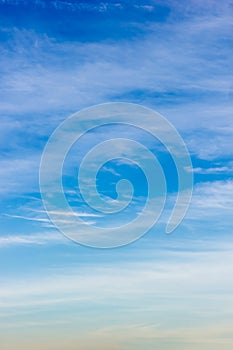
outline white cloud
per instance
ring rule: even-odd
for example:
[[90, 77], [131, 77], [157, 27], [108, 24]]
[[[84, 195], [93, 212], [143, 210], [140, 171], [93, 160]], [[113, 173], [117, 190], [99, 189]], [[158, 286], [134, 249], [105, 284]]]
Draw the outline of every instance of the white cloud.
[[[32, 31], [13, 29], [13, 38], [8, 47], [3, 46], [2, 67], [3, 74], [1, 88], [2, 102], [0, 108], [6, 119], [12, 113], [15, 117], [24, 114], [26, 117], [18, 117], [16, 133], [28, 129], [32, 133], [48, 135], [52, 130], [65, 116], [86, 106], [117, 99], [122, 100], [132, 99], [136, 102], [144, 103], [160, 111], [182, 131], [190, 130], [194, 133], [186, 139], [189, 149], [202, 158], [221, 156], [225, 152], [229, 153], [232, 145], [232, 137], [218, 131], [232, 125], [232, 107], [228, 96], [232, 86], [232, 78], [230, 73], [231, 61], [231, 47], [223, 44], [231, 32], [230, 10], [219, 10], [219, 14], [199, 15], [180, 23], [168, 22], [161, 27], [157, 23], [145, 38], [125, 42], [103, 43], [57, 42], [48, 37], [39, 35]], [[212, 129], [214, 124], [214, 136], [206, 142], [208, 130]], [[203, 137], [194, 130], [198, 128], [203, 128]], [[6, 132], [6, 126], [2, 125], [2, 131]], [[13, 53], [10, 48], [11, 44], [15, 48]]]
[[42, 233], [23, 235], [9, 235], [1, 236], [0, 239], [0, 248], [17, 245], [41, 245], [51, 243], [56, 243], [61, 242], [65, 243], [65, 240], [63, 236], [58, 233], [54, 233], [48, 232], [46, 233], [40, 234]]
[[[214, 241], [210, 242], [194, 241], [195, 247], [192, 251], [168, 249], [173, 247], [171, 243], [162, 242], [164, 248], [159, 244], [158, 249], [158, 253], [162, 259], [158, 261], [152, 248], [144, 246], [141, 252], [139, 252], [140, 260], [136, 261], [131, 261], [115, 262], [104, 264], [89, 263], [72, 268], [68, 267], [61, 270], [54, 270], [50, 271], [51, 275], [37, 279], [37, 276], [24, 281], [12, 280], [9, 284], [2, 287], [0, 293], [1, 298], [9, 298], [9, 302], [18, 302], [25, 298], [31, 303], [30, 298], [35, 296], [40, 299], [63, 295], [74, 295], [79, 298], [89, 297], [94, 301], [102, 300], [107, 296], [110, 300], [116, 298], [120, 291], [119, 297], [127, 303], [129, 296], [145, 300], [145, 293], [151, 298], [161, 296], [172, 297], [181, 297], [188, 295], [192, 298], [197, 298], [205, 293], [206, 298], [212, 297], [216, 298], [220, 297], [218, 293], [219, 289], [227, 293], [231, 290], [233, 281], [229, 278], [233, 265], [231, 253], [233, 242]], [[193, 247], [192, 243], [184, 242], [180, 244], [178, 239], [175, 244], [181, 247]], [[46, 235], [39, 236], [35, 235], [35, 240], [45, 240], [50, 237]], [[12, 304], [2, 303], [2, 307], [14, 306]], [[52, 235], [52, 239], [57, 239], [59, 235]], [[17, 241], [19, 237], [8, 238]], [[17, 283], [17, 289], [12, 287], [14, 283]], [[126, 258], [123, 251], [122, 259]], [[149, 301], [144, 304], [146, 308]], [[23, 237], [27, 240], [27, 235]], [[215, 271], [211, 275], [210, 271]], [[168, 287], [172, 285], [172, 290]], [[32, 235], [29, 239], [33, 240]], [[153, 291], [154, 295], [149, 294]], [[145, 256], [148, 258], [145, 262]], [[63, 302], [67, 302], [64, 298]]]
[[37, 191], [38, 187], [37, 176], [39, 169], [40, 155], [35, 154], [38, 152], [35, 152], [34, 155], [28, 155], [25, 157], [20, 157], [11, 155], [11, 157], [0, 160], [1, 173], [0, 176], [0, 193], [4, 196], [17, 193], [31, 193], [29, 192]]
[[[204, 18], [198, 18], [180, 23], [164, 24], [162, 29], [155, 23], [155, 32], [148, 35], [145, 39], [128, 42], [102, 43], [57, 43], [53, 40], [44, 36], [39, 36], [32, 32], [15, 30], [14, 35], [14, 53], [5, 54], [2, 58], [8, 68], [8, 73], [4, 78], [4, 84], [2, 84], [2, 93], [7, 97], [9, 92], [15, 103], [2, 105], [2, 110], [11, 111], [37, 111], [66, 109], [71, 110], [78, 109], [82, 106], [108, 100], [135, 90], [152, 90], [159, 97], [161, 93], [174, 91], [194, 92], [200, 88], [200, 93], [208, 91], [227, 92], [232, 84], [229, 74], [230, 64], [230, 49], [226, 44], [222, 49], [226, 55], [219, 58], [218, 49], [223, 35], [227, 36], [231, 25], [229, 13], [224, 13], [219, 16], [210, 15], [208, 21]], [[36, 54], [38, 61], [36, 67], [31, 60]], [[17, 103], [18, 98], [25, 99], [28, 103]], [[201, 37], [206, 45], [198, 45]], [[25, 47], [30, 48], [31, 56], [25, 51]], [[209, 54], [214, 58], [210, 62]], [[66, 58], [60, 58], [64, 53]], [[24, 59], [25, 65], [21, 67]], [[163, 97], [165, 104], [167, 99]]]
[[[3, 136], [2, 141], [3, 148], [7, 145], [16, 160], [2, 161], [1, 185], [0, 189], [1, 193], [18, 192], [32, 192], [37, 184], [36, 174], [38, 173], [39, 155], [34, 159], [26, 152], [27, 146], [21, 141], [26, 133], [28, 139], [49, 135], [58, 124], [69, 114], [78, 110], [82, 107], [115, 99], [128, 100], [131, 93], [135, 102], [144, 103], [160, 111], [184, 133], [185, 140], [191, 153], [201, 158], [212, 159], [226, 155], [231, 155], [232, 143], [232, 108], [228, 94], [232, 89], [232, 78], [230, 73], [231, 61], [231, 48], [222, 40], [228, 38], [231, 32], [230, 10], [225, 3], [223, 9], [219, 7], [208, 15], [202, 13], [179, 23], [169, 21], [161, 27], [156, 23], [144, 39], [110, 43], [105, 42], [95, 43], [66, 42], [60, 43], [44, 35], [39, 35], [32, 31], [4, 28], [13, 35], [12, 41], [2, 45], [3, 53], [1, 57], [2, 65], [1, 101], [0, 109], [4, 118], [1, 127]], [[142, 93], [142, 97], [137, 97], [138, 91]], [[18, 156], [23, 152], [23, 160]], [[198, 98], [193, 99], [196, 93]]]
[[[233, 180], [228, 180], [226, 181], [218, 181], [203, 183], [198, 184], [195, 189], [192, 204], [196, 207], [200, 209], [220, 209], [219, 214], [220, 216], [224, 213], [220, 210], [223, 209], [227, 213], [231, 213], [233, 208], [233, 199], [232, 195], [233, 191]], [[202, 214], [205, 215], [205, 212]]]
[[194, 173], [201, 174], [223, 174], [227, 175], [232, 173], [233, 171], [233, 165], [230, 161], [229, 165], [223, 166], [216, 166], [208, 168], [199, 167], [187, 169], [189, 171], [193, 171]]

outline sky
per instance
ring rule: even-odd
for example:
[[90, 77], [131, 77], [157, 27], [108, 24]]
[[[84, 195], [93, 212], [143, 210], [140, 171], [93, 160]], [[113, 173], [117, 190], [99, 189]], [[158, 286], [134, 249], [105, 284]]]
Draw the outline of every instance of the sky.
[[[86, 1], [0, 0], [0, 114], [1, 118], [0, 159], [1, 224], [0, 229], [0, 348], [4, 350], [22, 349], [69, 350], [155, 350], [199, 350], [232, 349], [233, 337], [233, 231], [233, 161], [232, 157], [233, 139], [232, 96], [233, 1], [201, 0]], [[183, 139], [191, 158], [194, 176], [192, 197], [189, 208], [181, 224], [169, 235], [165, 229], [179, 189], [177, 170], [172, 156], [163, 144], [146, 131], [136, 127], [111, 124], [94, 128], [72, 145], [63, 164], [62, 183], [67, 201], [78, 217], [89, 224], [84, 227], [117, 227], [135, 219], [142, 211], [148, 196], [148, 180], [134, 157], [141, 154], [122, 141], [99, 150], [90, 161], [95, 169], [101, 157], [106, 160], [113, 154], [113, 158], [102, 164], [94, 178], [89, 177], [93, 169], [84, 176], [83, 187], [93, 199], [93, 180], [100, 196], [108, 205], [120, 199], [130, 204], [120, 213], [101, 213], [85, 204], [79, 187], [78, 172], [83, 160], [93, 147], [115, 138], [130, 139], [142, 144], [156, 156], [164, 172], [167, 188], [166, 203], [156, 225], [146, 232], [138, 226], [135, 230], [141, 234], [129, 244], [105, 249], [82, 245], [64, 236], [51, 222], [43, 202], [39, 182], [40, 167], [43, 151], [52, 133], [73, 114], [95, 105], [115, 102], [133, 103], [149, 108], [163, 116], [176, 129]], [[128, 179], [126, 190], [122, 198], [117, 196], [117, 182], [123, 179]], [[144, 121], [136, 112], [134, 123], [138, 125]], [[60, 212], [55, 212], [61, 222], [64, 218]], [[56, 166], [57, 153], [50, 167]]]

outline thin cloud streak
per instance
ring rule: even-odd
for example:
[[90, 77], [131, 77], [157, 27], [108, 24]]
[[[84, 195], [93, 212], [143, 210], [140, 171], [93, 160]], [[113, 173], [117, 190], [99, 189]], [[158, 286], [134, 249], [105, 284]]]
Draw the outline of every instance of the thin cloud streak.
[[42, 245], [49, 244], [54, 243], [52, 244], [63, 243], [63, 245], [66, 241], [64, 237], [62, 235], [54, 233], [49, 232], [44, 234], [38, 234], [38, 233], [31, 235], [33, 234], [23, 235], [7, 235], [0, 237], [0, 248], [5, 248], [13, 246], [22, 245], [22, 246], [29, 245]]

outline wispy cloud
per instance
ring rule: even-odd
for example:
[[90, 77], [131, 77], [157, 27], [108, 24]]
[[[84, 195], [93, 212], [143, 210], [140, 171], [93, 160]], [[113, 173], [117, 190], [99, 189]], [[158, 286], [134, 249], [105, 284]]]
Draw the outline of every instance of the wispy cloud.
[[[48, 36], [39, 34], [32, 30], [25, 30], [4, 28], [10, 39], [2, 45], [3, 53], [1, 57], [2, 65], [2, 81], [1, 88], [2, 102], [0, 107], [7, 123], [1, 125], [2, 133], [8, 132], [8, 138], [15, 138], [14, 151], [21, 141], [16, 135], [20, 133], [28, 138], [34, 135], [47, 137], [65, 116], [85, 106], [113, 100], [127, 100], [145, 103], [163, 112], [177, 127], [186, 132], [190, 130], [192, 134], [187, 135], [186, 140], [190, 150], [202, 158], [216, 157], [230, 151], [232, 144], [232, 137], [222, 133], [219, 129], [231, 126], [232, 107], [228, 96], [232, 88], [231, 67], [231, 51], [229, 45], [223, 45], [223, 38], [230, 40], [229, 33], [231, 33], [230, 8], [217, 9], [217, 13], [210, 14], [208, 18], [203, 14], [177, 22], [166, 22], [161, 28], [155, 23], [145, 38], [131, 41], [88, 43], [78, 41], [68, 42], [58, 42]], [[214, 123], [215, 128], [207, 145], [206, 140]], [[8, 129], [12, 121], [11, 114], [14, 115], [15, 128]], [[202, 128], [202, 134], [195, 130]], [[28, 113], [36, 115], [28, 118]]]
[[[0, 85], [1, 103], [1, 169], [0, 192], [4, 202], [1, 208], [3, 222], [0, 240], [2, 270], [0, 294], [0, 307], [3, 312], [0, 317], [1, 346], [8, 350], [18, 347], [26, 349], [87, 350], [99, 349], [124, 350], [136, 349], [212, 350], [232, 348], [232, 301], [233, 242], [231, 237], [233, 201], [232, 162], [232, 94], [232, 1], [192, 0], [188, 3], [176, 0], [140, 1], [103, 2], [2, 0], [0, 5], [17, 9], [17, 23], [3, 19], [1, 29]], [[176, 126], [181, 133], [194, 159], [196, 180], [194, 192], [188, 215], [174, 235], [166, 236], [161, 228], [163, 220], [140, 241], [117, 250], [102, 251], [79, 247], [75, 249], [63, 235], [53, 229], [39, 196], [38, 175], [40, 157], [46, 141], [54, 129], [70, 114], [90, 105], [110, 101], [128, 101], [144, 104], [157, 110]], [[84, 209], [73, 187], [65, 192], [77, 211], [75, 215], [90, 222], [105, 219]], [[126, 164], [119, 160], [116, 167], [112, 164], [103, 168], [104, 175], [108, 172], [119, 178], [119, 166], [132, 168], [132, 163]], [[22, 26], [19, 9], [30, 4], [33, 11], [37, 9], [35, 24], [29, 13]], [[93, 132], [87, 138], [74, 161], [83, 154], [90, 140], [99, 141], [102, 137]], [[54, 210], [49, 213], [64, 222], [69, 222], [69, 213]], [[140, 212], [140, 202], [145, 199], [142, 194], [133, 201], [135, 214]], [[128, 149], [119, 144], [117, 151], [127, 153]], [[61, 18], [71, 21], [66, 25], [60, 26]], [[124, 137], [133, 136], [127, 131], [121, 130]], [[111, 138], [114, 132], [101, 131]], [[13, 259], [7, 252], [17, 252]], [[40, 11], [46, 11], [46, 17], [40, 16]], [[165, 217], [170, 209], [170, 197]], [[85, 185], [91, 185], [89, 177]], [[60, 23], [57, 31], [55, 21]], [[145, 224], [142, 220], [139, 229]]]
[[155, 6], [151, 5], [149, 0], [149, 4], [140, 4], [139, 1], [137, 5], [137, 0], [133, 5], [125, 1], [121, 1], [111, 2], [113, 1], [99, 2], [93, 1], [88, 2], [82, 1], [84, 2], [78, 1], [62, 1], [58, 0], [54, 1], [36, 0], [24, 0], [23, 2], [20, 0], [0, 0], [0, 4], [21, 6], [24, 5], [24, 6], [32, 4], [39, 9], [54, 9], [59, 11], [63, 11], [65, 10], [71, 12], [104, 12], [116, 10], [121, 11], [125, 9], [135, 9], [147, 11], [152, 12], [155, 8]]
[[[201, 303], [205, 309], [206, 315], [211, 313], [211, 307], [215, 307], [216, 312], [222, 312], [224, 318], [229, 310], [228, 304], [232, 299], [231, 292], [232, 282], [229, 278], [232, 268], [231, 248], [228, 241], [225, 244], [221, 243], [221, 248], [217, 250], [210, 250], [207, 246], [205, 251], [186, 252], [171, 250], [165, 250], [167, 256], [162, 261], [158, 261], [152, 250], [144, 251], [148, 261], [133, 261], [127, 262], [96, 265], [92, 263], [65, 268], [50, 270], [49, 275], [37, 277], [31, 277], [23, 281], [17, 280], [9, 282], [2, 287], [0, 293], [1, 301], [1, 308], [5, 309], [18, 308], [24, 310], [29, 307], [39, 307], [44, 304], [51, 303], [63, 304], [72, 303], [75, 308], [79, 308], [82, 304], [91, 300], [92, 305], [104, 302], [110, 304], [117, 302], [128, 311], [137, 314], [142, 309], [160, 312], [175, 312], [186, 298], [189, 302], [187, 307], [191, 313], [197, 312], [195, 318], [200, 316], [196, 309], [196, 304]], [[222, 293], [226, 296], [222, 299]], [[209, 273], [214, 270], [214, 274]]]
[[[92, 219], [102, 217], [101, 215], [89, 213], [82, 212], [78, 213], [74, 212], [70, 213], [59, 211], [37, 211], [35, 216], [35, 212], [29, 210], [29, 214], [32, 216], [17, 215], [11, 214], [4, 214], [4, 216], [13, 219], [17, 219], [35, 222], [37, 223], [41, 223], [43, 228], [44, 227], [51, 228], [55, 228], [54, 224], [51, 221], [48, 216], [52, 216], [54, 221], [55, 219], [57, 224], [61, 223], [62, 224], [69, 224], [73, 223], [74, 216], [75, 217], [76, 217], [84, 220], [83, 225], [85, 225], [85, 221], [88, 225], [93, 225], [97, 222]], [[80, 221], [79, 224], [80, 226]]]
[[4, 248], [9, 246], [26, 245], [42, 245], [50, 243], [57, 243], [61, 242], [65, 243], [65, 239], [61, 234], [57, 233], [48, 232], [42, 234], [40, 233], [24, 235], [15, 235], [17, 234], [11, 235], [5, 235], [1, 237], [0, 238], [0, 248]]
[[[12, 104], [13, 111], [50, 110], [67, 108], [71, 110], [80, 106], [91, 104], [124, 95], [127, 99], [127, 93], [134, 91], [147, 91], [149, 97], [150, 91], [154, 93], [153, 98], [158, 102], [164, 99], [163, 93], [175, 93], [177, 101], [191, 93], [195, 94], [199, 93], [200, 97], [209, 91], [223, 93], [227, 93], [231, 85], [231, 78], [229, 74], [230, 64], [230, 47], [226, 46], [222, 47], [226, 56], [219, 56], [218, 46], [221, 42], [222, 37], [228, 34], [231, 25], [229, 13], [221, 13], [220, 15], [209, 18], [207, 27], [205, 18], [196, 18], [193, 22], [169, 23], [163, 26], [163, 33], [155, 24], [155, 31], [160, 30], [160, 36], [153, 32], [148, 35], [146, 39], [129, 42], [99, 43], [64, 42], [59, 43], [48, 37], [41, 36], [32, 31], [22, 31], [15, 29], [12, 34], [13, 38], [11, 44], [14, 48], [13, 57], [11, 50], [6, 51], [2, 59], [8, 68], [7, 75], [4, 75], [4, 88], [2, 92], [6, 97], [9, 92], [14, 93], [15, 103], [20, 96], [27, 100], [27, 104]], [[203, 37], [205, 32], [205, 44], [198, 46], [198, 41]], [[23, 69], [21, 65], [23, 58], [27, 63]], [[58, 59], [62, 53], [66, 55], [66, 59]], [[25, 50], [25, 45], [31, 51], [30, 56]], [[37, 65], [32, 64], [35, 56], [37, 56]], [[29, 99], [32, 93], [34, 96], [34, 100]], [[206, 62], [208, 69], [202, 67]], [[213, 60], [208, 59], [211, 53]], [[163, 41], [165, 36], [168, 42]], [[48, 50], [45, 55], [45, 46]], [[1, 109], [5, 110], [3, 103]], [[67, 62], [73, 62], [69, 66]], [[166, 101], [168, 96], [164, 95]], [[78, 60], [73, 59], [78, 56]], [[215, 102], [213, 97], [211, 102]]]
[[197, 174], [201, 174], [205, 175], [212, 174], [218, 174], [227, 175], [232, 174], [233, 170], [233, 166], [232, 162], [230, 162], [225, 166], [218, 166], [216, 164], [212, 164], [217, 166], [211, 167], [199, 167], [187, 169], [188, 171], [192, 171]]
[[[223, 45], [223, 38], [230, 40], [229, 33], [231, 33], [230, 7], [225, 4], [221, 10], [218, 6], [207, 18], [203, 12], [180, 22], [166, 22], [161, 28], [156, 23], [145, 37], [130, 41], [89, 43], [57, 41], [47, 35], [39, 34], [32, 30], [3, 28], [3, 32], [9, 34], [9, 40], [2, 44], [2, 56], [1, 112], [4, 116], [1, 126], [2, 134], [7, 136], [1, 140], [2, 147], [16, 159], [2, 162], [1, 192], [17, 191], [32, 192], [36, 185], [37, 164], [39, 163], [39, 154], [34, 160], [28, 152], [27, 140], [47, 137], [53, 130], [68, 114], [88, 105], [113, 100], [128, 100], [145, 103], [161, 111], [183, 132], [190, 151], [201, 158], [211, 159], [229, 154], [232, 147], [232, 136], [229, 128], [232, 123], [232, 107], [228, 98], [230, 89], [232, 89], [231, 66], [231, 52], [230, 45]], [[44, 142], [38, 140], [38, 146], [42, 152]], [[18, 156], [23, 153], [23, 160]], [[16, 178], [15, 169], [18, 169]], [[34, 147], [31, 142], [29, 147]]]
[[[226, 181], [217, 181], [205, 183], [201, 183], [197, 185], [194, 195], [193, 201], [193, 205], [200, 208], [213, 209], [223, 209], [226, 211], [231, 212], [233, 207], [233, 200], [232, 196], [233, 186], [233, 180], [228, 180]], [[224, 213], [219, 212], [220, 215]]]

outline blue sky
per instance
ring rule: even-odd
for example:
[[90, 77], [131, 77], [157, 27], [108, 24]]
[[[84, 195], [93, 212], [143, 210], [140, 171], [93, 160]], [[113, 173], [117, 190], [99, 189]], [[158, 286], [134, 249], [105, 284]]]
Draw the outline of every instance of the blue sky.
[[[232, 117], [232, 25], [233, 1], [198, 0], [184, 1], [111, 1], [105, 2], [1, 0], [0, 5], [0, 62], [1, 166], [0, 181], [1, 203], [0, 250], [0, 346], [5, 350], [22, 349], [83, 349], [129, 350], [134, 349], [189, 350], [231, 349], [233, 340], [232, 223], [233, 200]], [[147, 184], [140, 169], [119, 159], [106, 164], [99, 172], [97, 182], [100, 193], [114, 199], [116, 195], [115, 184], [121, 177], [131, 180], [135, 187], [134, 201], [123, 216], [97, 217], [81, 203], [77, 191], [77, 168], [82, 156], [92, 145], [119, 134], [143, 142], [158, 158], [165, 172], [168, 188], [168, 200], [157, 226], [133, 244], [114, 249], [93, 249], [76, 244], [64, 237], [50, 222], [43, 206], [39, 188], [39, 169], [41, 156], [46, 143], [54, 129], [69, 116], [84, 108], [107, 102], [129, 102], [143, 105], [159, 112], [175, 126], [183, 138], [191, 155], [194, 171], [194, 188], [189, 210], [181, 225], [170, 235], [165, 235], [165, 228], [177, 188], [177, 177], [171, 157], [160, 144], [141, 131], [131, 128], [113, 129], [111, 125], [88, 134], [79, 146], [74, 145], [64, 164], [63, 183], [69, 202], [89, 221], [107, 226], [136, 215], [144, 204], [147, 193]]]

